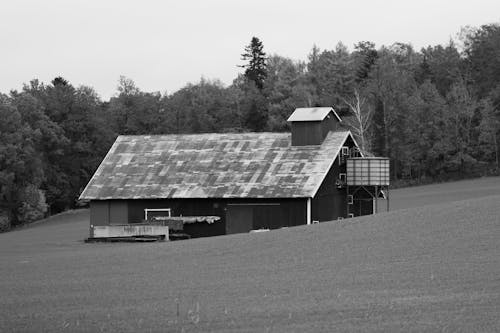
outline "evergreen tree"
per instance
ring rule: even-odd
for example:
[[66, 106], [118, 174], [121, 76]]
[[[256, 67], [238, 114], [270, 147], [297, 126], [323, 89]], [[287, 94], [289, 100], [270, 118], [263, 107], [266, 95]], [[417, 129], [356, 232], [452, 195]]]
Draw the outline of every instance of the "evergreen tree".
[[367, 80], [373, 66], [377, 60], [378, 54], [375, 48], [375, 44], [371, 42], [367, 41], [356, 43], [355, 47], [355, 51], [354, 55], [357, 61], [356, 75], [355, 79], [356, 83], [361, 84], [363, 80]]
[[245, 68], [245, 76], [249, 81], [253, 81], [258, 89], [262, 90], [264, 86], [264, 82], [267, 77], [267, 70], [266, 55], [263, 50], [263, 45], [261, 41], [257, 37], [253, 37], [249, 45], [245, 47], [245, 53], [242, 54], [242, 60], [248, 61], [248, 63], [239, 67]]

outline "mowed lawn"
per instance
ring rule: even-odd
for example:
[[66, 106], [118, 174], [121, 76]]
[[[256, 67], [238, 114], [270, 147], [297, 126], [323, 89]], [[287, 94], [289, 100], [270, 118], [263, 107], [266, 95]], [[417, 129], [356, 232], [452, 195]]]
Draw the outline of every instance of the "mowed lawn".
[[[199, 331], [250, 332], [389, 331], [490, 332], [500, 330], [500, 182], [497, 177], [478, 180], [427, 186], [392, 191], [393, 207], [408, 207], [408, 203], [433, 205], [397, 210], [372, 216], [252, 234], [243, 234], [185, 241], [141, 244], [136, 243], [86, 244], [82, 241], [88, 234], [88, 210], [83, 210], [59, 215], [32, 227], [0, 235], [0, 331], [39, 332], [47, 331], [86, 332], [183, 332]], [[429, 195], [431, 201], [411, 199], [412, 192], [417, 199]], [[470, 196], [464, 198], [452, 191], [468, 192]]]

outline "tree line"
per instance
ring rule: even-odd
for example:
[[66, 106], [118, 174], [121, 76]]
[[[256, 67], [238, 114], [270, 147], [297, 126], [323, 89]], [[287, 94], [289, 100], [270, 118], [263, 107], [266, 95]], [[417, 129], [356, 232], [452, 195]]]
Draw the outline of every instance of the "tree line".
[[333, 106], [353, 133], [366, 154], [389, 157], [391, 161], [391, 179], [408, 184], [442, 180], [499, 172], [500, 100], [500, 24], [490, 24], [475, 28], [462, 28], [459, 39], [444, 45], [429, 46], [418, 51], [409, 44], [399, 43], [377, 48], [369, 41], [358, 42], [351, 51], [341, 43], [331, 50], [322, 50], [314, 45], [306, 61], [297, 61], [278, 55], [265, 55], [263, 42], [254, 36], [242, 55], [244, 73], [238, 75], [229, 87], [216, 80], [201, 79], [198, 83], [190, 83], [172, 94], [141, 91], [130, 78], [121, 77], [114, 97], [104, 102], [90, 86], [75, 87], [60, 76], [48, 84], [33, 80], [20, 90], [0, 95], [0, 224], [0, 228], [33, 221], [47, 214], [59, 212], [77, 206], [76, 200], [110, 147], [117, 135], [222, 132], [271, 131], [288, 131], [287, 118], [296, 107]]

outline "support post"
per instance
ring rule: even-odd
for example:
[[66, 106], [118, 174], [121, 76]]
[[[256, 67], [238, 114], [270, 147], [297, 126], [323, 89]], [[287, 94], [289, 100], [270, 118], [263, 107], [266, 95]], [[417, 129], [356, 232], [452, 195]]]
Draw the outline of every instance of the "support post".
[[311, 223], [311, 198], [308, 198], [307, 201], [307, 213], [306, 211], [307, 217], [306, 217], [307, 219], [307, 225], [310, 225]]
[[387, 212], [389, 211], [390, 205], [389, 203], [390, 199], [389, 190], [389, 186], [387, 186], [387, 192], [386, 196], [387, 206]]
[[379, 195], [378, 191], [378, 187], [376, 185], [375, 188], [375, 212], [373, 213], [378, 213], [378, 195]]
[[346, 213], [345, 218], [349, 217], [349, 205], [348, 201], [349, 195], [349, 187], [347, 184], [346, 189]]

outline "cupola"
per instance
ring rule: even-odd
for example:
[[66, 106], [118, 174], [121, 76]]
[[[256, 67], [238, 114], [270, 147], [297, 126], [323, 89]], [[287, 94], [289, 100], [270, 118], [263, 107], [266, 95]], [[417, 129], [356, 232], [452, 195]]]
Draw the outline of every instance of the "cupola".
[[287, 121], [291, 122], [292, 146], [321, 145], [329, 131], [335, 131], [339, 126], [341, 119], [332, 107], [316, 107], [312, 108], [297, 108], [288, 119]]

